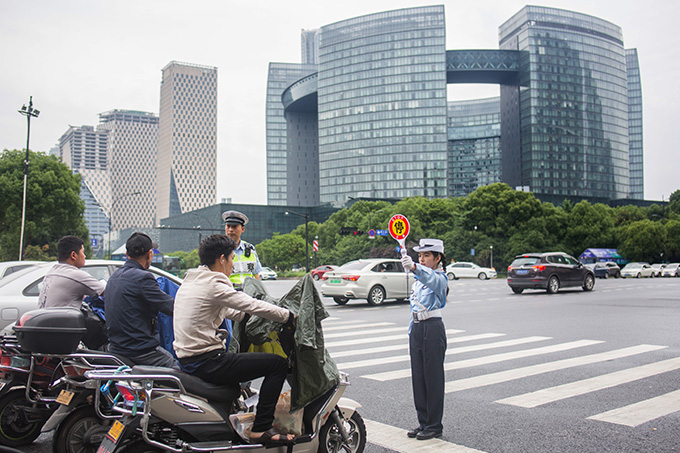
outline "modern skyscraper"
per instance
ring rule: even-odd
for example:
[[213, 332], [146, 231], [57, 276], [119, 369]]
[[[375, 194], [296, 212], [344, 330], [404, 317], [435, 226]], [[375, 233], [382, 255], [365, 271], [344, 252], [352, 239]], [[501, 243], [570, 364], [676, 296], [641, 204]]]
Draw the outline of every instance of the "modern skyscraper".
[[162, 71], [158, 141], [156, 197], [156, 223], [162, 218], [197, 209], [214, 204], [216, 200], [217, 116], [217, 68], [171, 61]]
[[[290, 127], [297, 129], [289, 131], [282, 101], [282, 92], [292, 84], [310, 74], [316, 74], [318, 66], [310, 64], [270, 63], [268, 73], [266, 107], [267, 188], [267, 201], [268, 205], [312, 206], [317, 205], [319, 200], [318, 181], [318, 136], [310, 128], [316, 129], [317, 119], [316, 109], [312, 108], [309, 112], [297, 113], [289, 112]], [[302, 125], [302, 131], [298, 130], [299, 124], [292, 125], [294, 116]], [[310, 191], [301, 192], [306, 182], [309, 184]], [[290, 145], [291, 153], [287, 152]], [[299, 168], [302, 160], [302, 169]]]
[[311, 30], [302, 30], [301, 35], [301, 50], [302, 64], [313, 64], [317, 65], [319, 62], [318, 56], [320, 40], [320, 29], [313, 29]]
[[629, 132], [629, 159], [630, 165], [629, 169], [630, 179], [630, 198], [644, 200], [643, 127], [642, 92], [639, 63], [637, 49], [626, 49], [626, 58], [628, 82]]
[[[514, 187], [527, 187], [543, 200], [560, 203], [565, 199], [600, 201], [625, 198], [640, 191], [630, 185], [643, 186], [634, 172], [641, 174], [642, 143], [641, 121], [628, 123], [642, 106], [637, 58], [624, 49], [620, 26], [585, 14], [528, 5], [499, 27], [499, 50], [445, 50], [444, 6], [401, 9], [354, 18], [321, 27], [318, 72], [296, 80], [283, 90], [281, 115], [268, 105], [268, 123], [287, 120], [287, 162], [310, 158], [314, 134], [318, 134], [319, 202], [343, 205], [349, 197], [396, 198], [418, 195], [432, 198], [466, 194], [478, 186], [500, 180]], [[487, 100], [472, 101], [449, 108], [447, 118], [446, 83], [493, 83], [501, 85], [500, 111]], [[292, 189], [304, 193], [299, 180], [278, 198], [294, 197]], [[475, 128], [462, 117], [465, 111], [480, 122]], [[486, 155], [484, 164], [469, 160], [478, 151]], [[269, 179], [270, 194], [275, 182], [279, 193], [284, 186], [279, 179]], [[309, 126], [317, 114], [318, 129]], [[301, 147], [290, 147], [293, 136]], [[486, 174], [472, 177], [473, 170]]]
[[85, 204], [84, 219], [90, 233], [90, 237], [99, 241], [107, 231], [109, 226], [102, 232], [102, 215], [107, 215], [111, 201], [111, 183], [107, 156], [108, 142], [108, 133], [104, 131], [98, 131], [92, 126], [69, 126], [68, 130], [60, 137], [58, 146], [61, 159], [73, 172], [81, 175], [81, 198]]
[[111, 184], [112, 217], [111, 226], [114, 231], [133, 227], [150, 228], [155, 225], [156, 167], [158, 127], [159, 118], [154, 113], [117, 109], [99, 114], [100, 123], [96, 130], [108, 132], [108, 155]]

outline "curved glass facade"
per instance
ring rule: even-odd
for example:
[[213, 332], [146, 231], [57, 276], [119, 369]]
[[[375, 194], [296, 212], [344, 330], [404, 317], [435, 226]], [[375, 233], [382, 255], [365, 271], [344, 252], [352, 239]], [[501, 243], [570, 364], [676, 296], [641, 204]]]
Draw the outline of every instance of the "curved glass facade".
[[513, 175], [504, 175], [504, 179], [511, 177], [513, 186], [526, 186], [546, 200], [559, 202], [565, 197], [582, 197], [594, 200], [626, 198], [629, 194], [628, 90], [626, 60], [620, 27], [603, 20], [583, 14], [551, 8], [527, 6], [500, 27], [499, 38], [501, 49], [527, 51], [528, 57], [521, 60], [520, 83], [526, 86], [512, 90], [502, 90], [502, 103], [508, 105], [519, 103], [519, 115], [520, 147], [503, 148], [504, 158], [521, 161], [521, 173]]
[[343, 205], [350, 197], [399, 198], [411, 196], [447, 197], [446, 176], [446, 65], [444, 6], [396, 10], [352, 19], [322, 27], [319, 54], [318, 113], [320, 201]]

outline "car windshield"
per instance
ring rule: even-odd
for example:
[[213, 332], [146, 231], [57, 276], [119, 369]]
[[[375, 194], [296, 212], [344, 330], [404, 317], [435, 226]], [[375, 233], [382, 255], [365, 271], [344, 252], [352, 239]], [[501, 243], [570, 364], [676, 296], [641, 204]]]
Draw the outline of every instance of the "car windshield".
[[641, 264], [637, 263], [631, 263], [627, 265], [626, 264], [625, 269], [631, 269], [640, 268], [641, 266]]
[[5, 286], [18, 279], [25, 275], [29, 274], [35, 271], [36, 266], [46, 266], [42, 264], [37, 265], [29, 267], [13, 273], [4, 278], [0, 279], [0, 287]]
[[539, 262], [539, 258], [537, 257], [520, 257], [522, 258], [517, 258], [512, 262], [511, 266], [514, 267], [530, 266], [535, 264]]

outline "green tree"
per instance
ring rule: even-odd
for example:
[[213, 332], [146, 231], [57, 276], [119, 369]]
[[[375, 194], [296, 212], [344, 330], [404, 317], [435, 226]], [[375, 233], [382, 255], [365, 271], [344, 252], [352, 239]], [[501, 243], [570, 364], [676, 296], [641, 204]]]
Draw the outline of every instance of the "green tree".
[[[52, 257], [56, 256], [56, 243], [63, 235], [75, 235], [85, 240], [86, 254], [90, 255], [89, 234], [83, 219], [84, 205], [80, 198], [80, 176], [72, 173], [69, 168], [53, 156], [48, 156], [43, 153], [31, 152], [28, 178], [24, 246], [36, 246]], [[23, 178], [25, 151], [15, 150], [5, 150], [0, 156], [0, 198], [4, 207], [0, 212], [0, 258], [4, 260], [14, 260], [18, 258], [18, 246], [20, 239], [23, 193]]]
[[664, 255], [664, 260], [670, 262], [680, 262], [680, 220], [673, 219], [668, 221], [665, 226], [666, 228], [666, 241]]
[[564, 238], [563, 242], [566, 252], [577, 258], [582, 252], [588, 248], [616, 248], [614, 224], [615, 218], [613, 209], [601, 203], [593, 205], [584, 200], [576, 204], [568, 215], [566, 228], [564, 232]]
[[273, 237], [262, 242], [256, 245], [256, 250], [259, 258], [262, 265], [273, 268], [278, 265], [279, 270], [287, 270], [292, 268], [296, 264], [304, 266], [305, 260], [305, 245], [304, 238], [292, 233], [284, 234], [274, 233]]
[[670, 195], [669, 200], [669, 207], [670, 211], [676, 214], [680, 215], [680, 189], [675, 191]]
[[659, 260], [666, 244], [666, 228], [662, 223], [649, 220], [643, 220], [632, 223], [621, 228], [619, 235], [620, 238], [619, 251], [621, 255], [632, 261], [654, 262]]

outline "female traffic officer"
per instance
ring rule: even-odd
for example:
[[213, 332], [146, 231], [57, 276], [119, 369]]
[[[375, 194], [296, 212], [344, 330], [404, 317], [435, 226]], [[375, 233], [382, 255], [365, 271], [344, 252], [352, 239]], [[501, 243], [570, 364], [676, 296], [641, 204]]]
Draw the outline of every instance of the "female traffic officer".
[[448, 289], [448, 281], [444, 271], [439, 269], [445, 262], [443, 241], [436, 239], [421, 239], [419, 245], [413, 248], [419, 255], [419, 263], [415, 264], [407, 254], [400, 259], [404, 268], [414, 273], [416, 280], [412, 287], [410, 296], [411, 318], [409, 329], [409, 346], [414, 401], [419, 425], [407, 433], [408, 437], [424, 440], [442, 436], [442, 422], [445, 387], [444, 361], [447, 344], [445, 329], [441, 315], [441, 309], [445, 306]]

